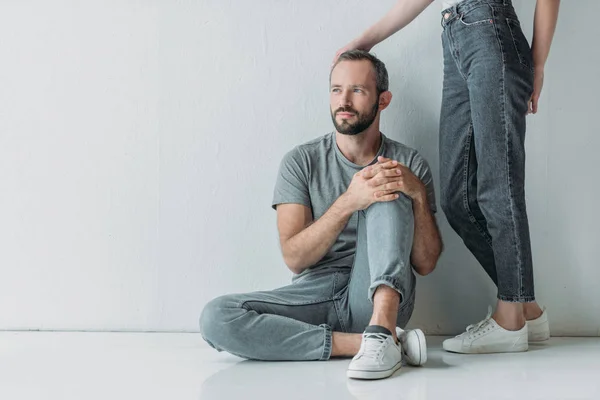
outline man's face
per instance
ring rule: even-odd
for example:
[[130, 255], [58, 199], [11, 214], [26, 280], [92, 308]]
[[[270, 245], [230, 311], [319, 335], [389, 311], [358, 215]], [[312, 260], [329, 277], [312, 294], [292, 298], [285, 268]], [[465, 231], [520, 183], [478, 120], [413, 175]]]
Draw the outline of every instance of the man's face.
[[375, 72], [370, 61], [366, 60], [358, 61], [343, 61], [338, 64], [331, 73], [330, 92], [330, 104], [332, 119], [336, 129], [340, 133], [348, 135], [357, 135], [370, 127], [376, 118], [379, 110], [379, 97], [377, 93]]

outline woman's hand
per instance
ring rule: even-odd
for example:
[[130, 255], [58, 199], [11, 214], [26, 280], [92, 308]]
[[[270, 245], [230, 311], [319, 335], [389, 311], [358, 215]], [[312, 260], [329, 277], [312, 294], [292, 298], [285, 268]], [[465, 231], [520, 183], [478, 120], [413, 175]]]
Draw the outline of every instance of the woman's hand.
[[343, 47], [339, 49], [336, 53], [332, 63], [332, 67], [336, 63], [340, 55], [347, 51], [354, 50], [359, 50], [370, 51], [372, 47], [372, 46], [367, 44], [363, 41], [359, 39], [355, 39]]
[[536, 114], [538, 110], [538, 104], [542, 89], [544, 80], [544, 72], [543, 68], [539, 68], [534, 70], [534, 90], [528, 105], [528, 114]]

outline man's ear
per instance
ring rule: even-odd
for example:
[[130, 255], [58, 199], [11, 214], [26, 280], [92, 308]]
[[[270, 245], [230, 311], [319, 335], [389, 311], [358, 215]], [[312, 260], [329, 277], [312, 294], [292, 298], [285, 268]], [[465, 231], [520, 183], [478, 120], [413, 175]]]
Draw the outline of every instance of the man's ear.
[[381, 111], [387, 108], [391, 102], [392, 98], [392, 93], [389, 91], [384, 91], [386, 92], [382, 92], [379, 96], [379, 110]]

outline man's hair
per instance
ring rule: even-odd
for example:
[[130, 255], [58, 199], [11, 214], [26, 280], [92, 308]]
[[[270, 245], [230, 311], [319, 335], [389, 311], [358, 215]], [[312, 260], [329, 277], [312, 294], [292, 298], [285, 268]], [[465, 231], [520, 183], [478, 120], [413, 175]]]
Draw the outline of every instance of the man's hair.
[[366, 60], [370, 61], [373, 66], [376, 78], [377, 95], [381, 94], [389, 89], [389, 82], [388, 73], [385, 64], [380, 60], [369, 52], [362, 50], [350, 50], [341, 54], [331, 70], [330, 75], [330, 82], [331, 80], [331, 74], [336, 66], [343, 61], [355, 61]]

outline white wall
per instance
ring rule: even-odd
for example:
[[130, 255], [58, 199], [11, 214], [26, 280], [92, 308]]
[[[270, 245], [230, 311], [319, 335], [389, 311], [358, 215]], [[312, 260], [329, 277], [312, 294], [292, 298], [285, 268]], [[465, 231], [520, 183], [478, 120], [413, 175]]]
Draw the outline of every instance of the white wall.
[[[223, 293], [267, 289], [286, 284], [290, 276], [279, 255], [274, 213], [269, 206], [280, 156], [295, 145], [331, 131], [327, 89], [328, 68], [335, 50], [380, 16], [394, 3], [351, 0], [319, 1], [263, 0], [253, 1], [211, 0], [167, 2], [157, 1], [4, 1], [0, 4], [0, 329], [165, 330], [196, 331], [198, 315], [206, 301]], [[597, 74], [600, 3], [595, 0], [564, 0], [539, 114], [529, 119], [527, 188], [539, 299], [550, 308], [553, 331], [558, 334], [599, 335], [600, 324], [599, 220], [595, 205], [599, 191], [596, 185], [600, 80]], [[383, 117], [383, 132], [421, 151], [437, 173], [437, 135], [442, 76], [439, 4], [433, 5], [409, 27], [373, 51], [388, 64], [394, 101]], [[457, 332], [481, 317], [495, 297], [492, 285], [439, 213], [446, 249], [436, 274], [419, 281], [418, 306], [412, 323], [435, 333]], [[522, 0], [515, 3], [530, 37], [534, 2]]]

